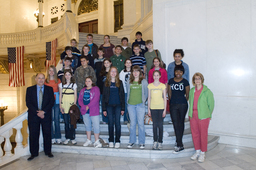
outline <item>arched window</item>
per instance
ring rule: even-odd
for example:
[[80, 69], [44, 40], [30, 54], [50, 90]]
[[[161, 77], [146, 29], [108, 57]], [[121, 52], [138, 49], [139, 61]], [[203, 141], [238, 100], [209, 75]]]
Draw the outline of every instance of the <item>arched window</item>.
[[82, 0], [79, 6], [78, 11], [78, 15], [80, 15], [84, 13], [89, 13], [89, 12], [98, 10], [98, 0]]

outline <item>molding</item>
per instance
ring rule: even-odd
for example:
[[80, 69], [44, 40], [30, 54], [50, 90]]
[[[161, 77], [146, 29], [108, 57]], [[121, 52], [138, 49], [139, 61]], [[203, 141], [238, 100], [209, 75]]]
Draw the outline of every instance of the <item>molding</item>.
[[209, 131], [209, 135], [215, 135], [220, 137], [219, 143], [233, 145], [247, 147], [256, 148], [256, 136], [249, 135], [233, 134], [226, 133], [214, 131]]
[[90, 21], [94, 20], [98, 20], [99, 16], [98, 18], [98, 10], [96, 11], [92, 11], [92, 12], [79, 15], [76, 16], [76, 20], [78, 24], [81, 23]]

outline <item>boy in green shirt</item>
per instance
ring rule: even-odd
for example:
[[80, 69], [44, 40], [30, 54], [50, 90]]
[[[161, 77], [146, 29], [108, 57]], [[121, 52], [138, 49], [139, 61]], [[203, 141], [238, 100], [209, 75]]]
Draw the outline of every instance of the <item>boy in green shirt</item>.
[[160, 50], [154, 50], [153, 47], [153, 41], [151, 40], [147, 40], [146, 42], [146, 46], [148, 50], [145, 54], [146, 63], [147, 69], [147, 73], [148, 75], [149, 71], [151, 68], [153, 64], [153, 59], [156, 57], [160, 58], [161, 62], [162, 61], [160, 52], [158, 51]]
[[110, 58], [111, 61], [113, 66], [117, 67], [117, 69], [119, 73], [124, 69], [125, 57], [124, 57], [121, 55], [122, 51], [122, 47], [119, 45], [118, 44], [115, 48], [115, 55], [114, 55], [111, 57]]
[[123, 37], [121, 40], [122, 51], [121, 55], [125, 57], [126, 59], [130, 59], [130, 56], [132, 56], [132, 50], [129, 46], [128, 48], [128, 38], [127, 37]]

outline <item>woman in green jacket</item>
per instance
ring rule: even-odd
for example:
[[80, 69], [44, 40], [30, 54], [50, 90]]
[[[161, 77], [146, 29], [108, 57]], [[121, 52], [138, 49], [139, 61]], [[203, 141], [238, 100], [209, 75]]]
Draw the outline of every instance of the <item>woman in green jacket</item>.
[[205, 158], [205, 152], [207, 151], [208, 135], [208, 129], [214, 106], [214, 99], [213, 94], [209, 88], [207, 86], [203, 85], [204, 81], [204, 76], [200, 73], [195, 73], [192, 79], [192, 82], [195, 87], [192, 88], [189, 93], [189, 114], [190, 124], [194, 146], [196, 151], [194, 155], [190, 159], [194, 160], [198, 159], [198, 162], [204, 162]]

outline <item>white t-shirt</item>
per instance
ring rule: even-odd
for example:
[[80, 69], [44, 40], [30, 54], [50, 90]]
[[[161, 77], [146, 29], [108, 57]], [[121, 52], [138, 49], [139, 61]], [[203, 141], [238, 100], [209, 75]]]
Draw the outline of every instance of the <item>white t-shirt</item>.
[[131, 71], [130, 73], [130, 71], [128, 72], [124, 72], [124, 70], [122, 70], [119, 75], [119, 79], [122, 81], [124, 89], [124, 92], [127, 93], [127, 83], [129, 82], [130, 78]]
[[[68, 84], [63, 85], [64, 88], [68, 88], [67, 87], [71, 88], [73, 83], [72, 82], [69, 86]], [[77, 87], [76, 83], [74, 83], [73, 88], [73, 90], [77, 89]], [[62, 88], [62, 83], [60, 83], [59, 86], [59, 88], [63, 89]]]

